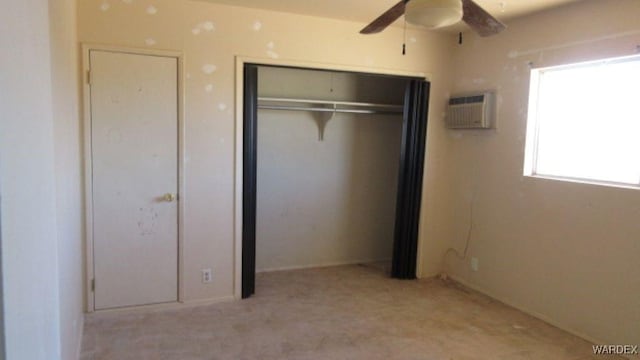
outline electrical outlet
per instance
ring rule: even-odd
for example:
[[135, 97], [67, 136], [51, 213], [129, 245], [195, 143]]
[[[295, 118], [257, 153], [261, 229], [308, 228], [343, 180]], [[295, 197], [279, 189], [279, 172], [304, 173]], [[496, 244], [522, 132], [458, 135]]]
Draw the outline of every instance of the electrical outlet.
[[479, 259], [476, 257], [472, 257], [471, 260], [471, 269], [475, 272], [477, 272], [479, 268]]
[[212, 269], [210, 268], [206, 268], [208, 269], [202, 269], [201, 272], [202, 279], [202, 283], [211, 283], [212, 281]]

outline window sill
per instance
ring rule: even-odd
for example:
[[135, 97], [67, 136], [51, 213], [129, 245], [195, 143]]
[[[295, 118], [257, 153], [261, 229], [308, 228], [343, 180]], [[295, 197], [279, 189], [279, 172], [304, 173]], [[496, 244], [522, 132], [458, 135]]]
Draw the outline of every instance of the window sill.
[[612, 188], [626, 189], [635, 190], [640, 190], [640, 185], [627, 184], [621, 183], [592, 180], [581, 179], [566, 177], [547, 175], [533, 174], [524, 174], [524, 178], [529, 178], [538, 179], [559, 181], [566, 182], [582, 184], [600, 186]]

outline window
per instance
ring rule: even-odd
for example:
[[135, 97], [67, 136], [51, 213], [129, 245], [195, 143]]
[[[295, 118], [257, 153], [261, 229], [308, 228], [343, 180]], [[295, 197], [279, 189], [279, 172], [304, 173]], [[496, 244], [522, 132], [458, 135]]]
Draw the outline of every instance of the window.
[[634, 56], [572, 65], [532, 70], [525, 164], [525, 175], [617, 185], [640, 187], [640, 56]]

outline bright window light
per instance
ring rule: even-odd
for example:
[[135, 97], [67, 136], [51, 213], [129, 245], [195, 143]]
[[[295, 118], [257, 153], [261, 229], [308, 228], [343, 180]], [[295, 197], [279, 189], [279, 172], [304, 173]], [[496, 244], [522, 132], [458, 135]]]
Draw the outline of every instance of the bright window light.
[[640, 187], [640, 57], [636, 56], [580, 64], [532, 70], [525, 165], [525, 175], [549, 177], [561, 179]]

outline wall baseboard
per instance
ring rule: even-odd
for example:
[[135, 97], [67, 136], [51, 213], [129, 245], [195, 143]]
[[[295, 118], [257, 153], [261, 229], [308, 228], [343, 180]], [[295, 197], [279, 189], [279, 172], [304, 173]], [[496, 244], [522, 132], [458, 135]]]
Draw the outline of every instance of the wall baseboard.
[[176, 302], [157, 304], [144, 305], [111, 309], [99, 310], [85, 314], [85, 316], [95, 317], [105, 314], [117, 313], [140, 312], [153, 312], [178, 309], [184, 309], [201, 306], [217, 304], [218, 303], [233, 301], [237, 299], [232, 295], [220, 297], [203, 299], [189, 300], [180, 302]]
[[78, 341], [76, 352], [76, 356], [75, 358], [79, 360], [81, 358], [84, 329], [84, 324], [85, 314], [81, 314], [78, 328], [79, 332], [76, 337]]
[[231, 295], [215, 298], [205, 299], [189, 300], [179, 303], [178, 307], [184, 307], [182, 308], [210, 305], [221, 303], [228, 302], [236, 300], [235, 296]]
[[[495, 295], [495, 294], [467, 281], [456, 275], [446, 274], [447, 277], [463, 286], [478, 292], [511, 307], [523, 312], [524, 313], [549, 324], [557, 328], [580, 338], [594, 344], [608, 344], [608, 342], [598, 340], [586, 334], [571, 328], [559, 322], [552, 319], [545, 315], [529, 309], [503, 297]], [[632, 358], [629, 356], [622, 356], [630, 359]]]
[[256, 269], [256, 273], [264, 273], [281, 271], [302, 270], [304, 269], [321, 268], [339, 266], [355, 265], [360, 264], [368, 264], [382, 262], [391, 262], [391, 259], [366, 259], [364, 260], [356, 260], [336, 262], [331, 262], [312, 264], [308, 265], [292, 266], [279, 267], [262, 269]]

